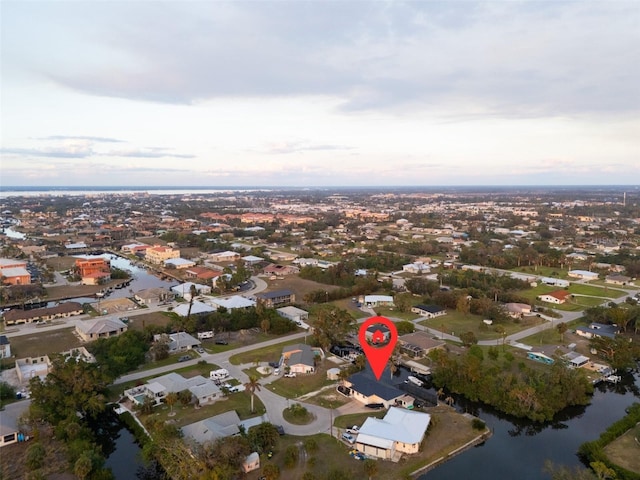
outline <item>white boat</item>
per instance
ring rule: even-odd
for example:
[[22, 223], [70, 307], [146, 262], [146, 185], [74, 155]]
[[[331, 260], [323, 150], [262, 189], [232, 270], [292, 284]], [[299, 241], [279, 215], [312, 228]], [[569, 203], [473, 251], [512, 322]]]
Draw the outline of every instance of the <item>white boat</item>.
[[421, 387], [425, 384], [421, 380], [413, 376], [408, 376], [407, 378], [408, 382], [412, 383], [420, 387]]
[[608, 376], [604, 377], [605, 381], [612, 383], [617, 383], [621, 381], [621, 376], [617, 375], [610, 375]]

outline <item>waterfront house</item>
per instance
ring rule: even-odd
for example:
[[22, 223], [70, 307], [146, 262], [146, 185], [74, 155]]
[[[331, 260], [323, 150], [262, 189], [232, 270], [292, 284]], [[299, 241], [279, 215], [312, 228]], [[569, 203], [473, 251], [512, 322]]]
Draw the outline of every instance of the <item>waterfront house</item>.
[[590, 339], [596, 337], [600, 337], [615, 338], [615, 336], [619, 331], [618, 327], [614, 325], [610, 325], [598, 323], [592, 323], [587, 327], [576, 327], [575, 333], [579, 335]]
[[121, 335], [123, 333], [128, 329], [127, 325], [120, 320], [115, 318], [99, 318], [97, 319], [84, 321], [76, 325], [76, 333], [80, 336], [83, 341], [87, 342], [96, 340], [100, 338], [108, 338]]
[[391, 406], [384, 418], [380, 419], [372, 417], [367, 418], [357, 434], [355, 445], [356, 449], [366, 455], [377, 458], [397, 461], [403, 453], [410, 454], [417, 453], [428, 429], [431, 418], [429, 414]]

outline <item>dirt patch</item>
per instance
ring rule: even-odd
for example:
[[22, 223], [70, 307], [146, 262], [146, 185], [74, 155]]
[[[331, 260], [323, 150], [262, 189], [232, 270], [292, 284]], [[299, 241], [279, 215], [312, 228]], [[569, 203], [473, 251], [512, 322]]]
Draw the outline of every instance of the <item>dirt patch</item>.
[[636, 426], [628, 431], [623, 435], [606, 446], [604, 450], [608, 458], [617, 465], [640, 475], [640, 427]]
[[135, 330], [142, 330], [148, 326], [155, 326], [164, 327], [169, 324], [171, 320], [169, 317], [161, 312], [151, 312], [153, 313], [148, 313], [137, 315], [130, 317], [129, 327]]
[[121, 314], [133, 311], [138, 309], [138, 306], [134, 302], [127, 298], [117, 298], [112, 299], [108, 299], [93, 303], [91, 305], [96, 311], [100, 312], [104, 315], [111, 314]]

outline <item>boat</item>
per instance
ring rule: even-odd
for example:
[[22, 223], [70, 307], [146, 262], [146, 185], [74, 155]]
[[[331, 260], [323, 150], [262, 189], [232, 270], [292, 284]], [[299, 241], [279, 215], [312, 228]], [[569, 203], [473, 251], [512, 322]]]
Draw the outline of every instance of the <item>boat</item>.
[[413, 376], [408, 376], [407, 378], [408, 382], [410, 382], [417, 386], [422, 387], [424, 384], [424, 382], [417, 378]]
[[604, 377], [604, 380], [608, 382], [616, 384], [617, 383], [621, 381], [621, 376], [619, 375], [613, 375], [614, 374]]

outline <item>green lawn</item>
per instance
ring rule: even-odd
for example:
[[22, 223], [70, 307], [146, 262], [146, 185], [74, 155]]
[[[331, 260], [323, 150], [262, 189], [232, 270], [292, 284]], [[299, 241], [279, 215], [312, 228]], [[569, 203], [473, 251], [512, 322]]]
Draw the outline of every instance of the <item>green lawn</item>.
[[243, 353], [241, 353], [231, 356], [229, 362], [235, 365], [248, 364], [258, 362], [274, 362], [279, 360], [282, 353], [282, 349], [286, 346], [300, 343], [302, 339], [294, 339], [273, 345]]
[[336, 409], [348, 403], [350, 400], [346, 397], [338, 393], [334, 387], [330, 389], [326, 389], [314, 396], [306, 399], [305, 402], [320, 406], [326, 408]]
[[333, 423], [335, 427], [342, 428], [346, 428], [351, 427], [354, 425], [361, 426], [367, 418], [371, 417], [378, 418], [382, 418], [386, 415], [387, 411], [386, 410], [376, 411], [370, 411], [372, 412], [359, 413], [355, 414], [343, 415], [335, 418]]
[[326, 375], [327, 369], [335, 367], [336, 365], [324, 359], [316, 368], [316, 372], [312, 374], [299, 374], [293, 378], [287, 378], [283, 377], [268, 385], [267, 388], [277, 394], [285, 398], [294, 399], [302, 395], [316, 391], [325, 386], [333, 384], [335, 381], [328, 380]]
[[511, 269], [513, 271], [527, 274], [545, 276], [554, 278], [565, 279], [569, 279], [568, 274], [568, 269], [564, 270], [559, 268], [543, 266], [535, 267], [531, 266], [531, 267], [524, 266]]
[[376, 307], [375, 310], [379, 315], [386, 317], [395, 317], [399, 318], [403, 320], [412, 321], [420, 318], [420, 316], [410, 312], [401, 312], [396, 309], [383, 307]]
[[142, 414], [141, 419], [144, 423], [145, 419], [150, 418], [158, 418], [163, 421], [169, 421], [178, 427], [181, 427], [228, 411], [235, 410], [241, 419], [245, 419], [264, 414], [265, 410], [264, 406], [258, 397], [254, 396], [254, 413], [251, 413], [250, 408], [251, 402], [249, 392], [240, 392], [231, 394], [227, 397], [221, 399], [212, 404], [196, 408], [193, 405], [183, 406], [178, 403], [173, 408], [174, 416], [168, 416], [171, 412], [170, 407], [164, 404], [154, 408], [153, 414], [146, 416]]
[[144, 364], [137, 369], [137, 371], [143, 371], [152, 369], [168, 365], [179, 363], [178, 359], [183, 356], [188, 356], [192, 359], [199, 358], [199, 356], [196, 352], [192, 350], [188, 350], [188, 351], [172, 354], [165, 359], [153, 362], [149, 362]]
[[618, 298], [622, 296], [627, 295], [627, 293], [621, 290], [608, 287], [602, 287], [586, 284], [572, 284], [569, 288], [569, 292], [573, 294], [588, 295], [597, 297]]
[[74, 335], [74, 327], [67, 328], [18, 336], [10, 338], [11, 348], [12, 353], [17, 358], [34, 357], [44, 355], [50, 355], [54, 353], [59, 353], [81, 345], [81, 341]]
[[[482, 321], [484, 317], [477, 315], [461, 313], [455, 310], [448, 310], [447, 315], [421, 321], [420, 324], [449, 334], [453, 332], [456, 336], [469, 331], [473, 332], [478, 340], [488, 340], [501, 338], [501, 334], [496, 330], [497, 325], [486, 326]], [[517, 332], [543, 322], [543, 320], [537, 317], [528, 317], [519, 323], [512, 321], [499, 325], [505, 329], [506, 335], [510, 335]]]

